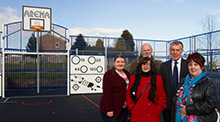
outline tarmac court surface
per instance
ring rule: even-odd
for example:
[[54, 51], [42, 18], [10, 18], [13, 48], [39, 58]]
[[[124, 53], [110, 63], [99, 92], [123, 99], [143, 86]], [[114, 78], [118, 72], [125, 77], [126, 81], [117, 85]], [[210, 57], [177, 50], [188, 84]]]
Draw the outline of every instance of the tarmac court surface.
[[0, 122], [102, 122], [101, 115], [100, 117], [99, 105], [101, 94], [88, 94], [86, 95], [81, 95], [59, 96], [49, 96], [27, 97], [7, 97], [3, 99], [3, 97], [0, 101]]
[[[12, 97], [1, 98], [0, 101], [0, 122], [102, 122], [102, 121], [99, 109], [99, 105], [100, 99], [102, 94], [88, 94], [84, 95], [72, 95], [68, 96], [64, 95], [54, 95], [48, 96], [50, 95], [34, 96]], [[218, 103], [216, 107], [220, 110], [220, 102], [218, 99]], [[162, 119], [161, 117], [162, 121], [163, 122], [163, 117]]]

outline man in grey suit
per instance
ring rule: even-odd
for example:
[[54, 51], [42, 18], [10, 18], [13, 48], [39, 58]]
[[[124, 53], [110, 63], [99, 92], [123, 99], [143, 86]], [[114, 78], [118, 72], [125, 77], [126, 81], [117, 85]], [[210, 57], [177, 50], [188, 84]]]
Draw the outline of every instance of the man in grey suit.
[[[170, 54], [172, 59], [161, 64], [160, 69], [159, 75], [161, 75], [163, 80], [164, 86], [165, 91], [167, 96], [167, 109], [164, 110], [163, 113], [164, 122], [171, 122], [171, 116], [172, 104], [175, 93], [176, 87], [178, 86], [178, 82], [188, 74], [188, 69], [187, 65], [186, 60], [182, 59], [181, 56], [181, 55], [183, 51], [183, 46], [182, 42], [178, 41], [173, 41], [170, 45], [170, 50], [169, 48]], [[174, 78], [173, 74], [175, 74], [176, 74], [176, 79], [177, 80], [173, 81]], [[175, 73], [174, 73], [174, 69], [175, 69]]]

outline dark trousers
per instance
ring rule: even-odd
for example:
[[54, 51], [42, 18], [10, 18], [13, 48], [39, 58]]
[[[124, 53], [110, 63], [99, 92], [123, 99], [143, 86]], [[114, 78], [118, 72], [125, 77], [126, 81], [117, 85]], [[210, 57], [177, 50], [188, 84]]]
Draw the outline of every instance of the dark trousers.
[[164, 122], [171, 122], [171, 109], [165, 109], [163, 112], [163, 116]]
[[102, 119], [103, 119], [103, 122], [125, 122], [127, 115], [128, 111], [127, 108], [123, 108], [120, 113], [116, 120], [111, 117], [109, 117], [104, 113], [100, 111]]

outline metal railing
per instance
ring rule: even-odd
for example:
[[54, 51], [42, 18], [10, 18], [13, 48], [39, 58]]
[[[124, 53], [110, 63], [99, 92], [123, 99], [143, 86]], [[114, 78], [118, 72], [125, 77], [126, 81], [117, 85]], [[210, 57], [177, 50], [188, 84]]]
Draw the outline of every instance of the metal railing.
[[[87, 45], [84, 49], [80, 50], [80, 49], [76, 50], [71, 48], [74, 44], [78, 36], [76, 35], [69, 35], [68, 28], [62, 26], [57, 24], [52, 24], [52, 32], [50, 33], [52, 37], [51, 45], [55, 45], [56, 42], [55, 39], [58, 38], [64, 41], [64, 48], [59, 50], [54, 47], [50, 48], [43, 48], [43, 43], [40, 43], [40, 52], [55, 53], [71, 51], [70, 52], [71, 55], [77, 54], [82, 55], [106, 55], [107, 59], [107, 67], [111, 69], [113, 62], [113, 58], [117, 55], [123, 55], [127, 58], [126, 62], [127, 64], [126, 68], [129, 69], [129, 64], [133, 61], [139, 56], [140, 52], [141, 45], [145, 43], [151, 44], [153, 51], [153, 56], [157, 59], [162, 61], [166, 61], [170, 59], [169, 48], [170, 43], [175, 40], [178, 40], [182, 42], [184, 46], [184, 51], [182, 55], [183, 58], [187, 58], [188, 53], [197, 52], [201, 53], [205, 57], [206, 61], [205, 67], [207, 73], [215, 82], [219, 90], [219, 79], [220, 75], [219, 71], [220, 61], [219, 63], [220, 55], [220, 30], [215, 31], [207, 33], [204, 33], [176, 39], [168, 40], [139, 39], [122, 39], [121, 47], [115, 49], [116, 42], [122, 37], [111, 37], [89, 36], [82, 36]], [[36, 52], [36, 49], [31, 50], [27, 50], [26, 46], [33, 33], [35, 38], [35, 33], [30, 31], [26, 32], [27, 31], [22, 31], [22, 27], [21, 22], [13, 22], [15, 23], [4, 24], [4, 33], [7, 35], [11, 33], [14, 34], [5, 38], [5, 50], [9, 52]], [[126, 44], [126, 40], [131, 40], [135, 43], [133, 49], [128, 50]], [[102, 42], [102, 46], [98, 47], [95, 45], [99, 38]], [[42, 36], [49, 33], [45, 32], [41, 32], [40, 36]], [[0, 32], [0, 39], [2, 39], [2, 32]], [[34, 48], [36, 43], [33, 43]], [[42, 39], [39, 40], [42, 42]], [[212, 63], [215, 62], [215, 65]]]

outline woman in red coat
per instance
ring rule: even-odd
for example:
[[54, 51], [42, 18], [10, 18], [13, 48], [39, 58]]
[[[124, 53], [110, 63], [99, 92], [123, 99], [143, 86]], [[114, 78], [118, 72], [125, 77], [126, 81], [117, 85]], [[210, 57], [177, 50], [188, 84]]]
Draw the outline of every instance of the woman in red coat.
[[102, 118], [104, 122], [122, 122], [126, 121], [124, 120], [126, 116], [127, 112], [126, 103], [125, 104], [126, 98], [126, 91], [130, 76], [129, 72], [128, 71], [124, 69], [125, 65], [125, 58], [122, 56], [116, 56], [114, 60], [114, 67], [106, 72], [104, 75], [103, 80], [103, 94], [101, 98], [100, 105], [100, 109]]
[[161, 112], [167, 107], [166, 102], [166, 94], [164, 89], [163, 82], [161, 76], [157, 75], [153, 61], [149, 57], [145, 57], [140, 60], [140, 61], [136, 69], [136, 73], [135, 74], [131, 76], [127, 92], [127, 96], [126, 97], [128, 110], [130, 110], [141, 93], [148, 83], [150, 83], [149, 85], [137, 102], [131, 111], [131, 121], [134, 122], [161, 122], [160, 116], [160, 112]]

